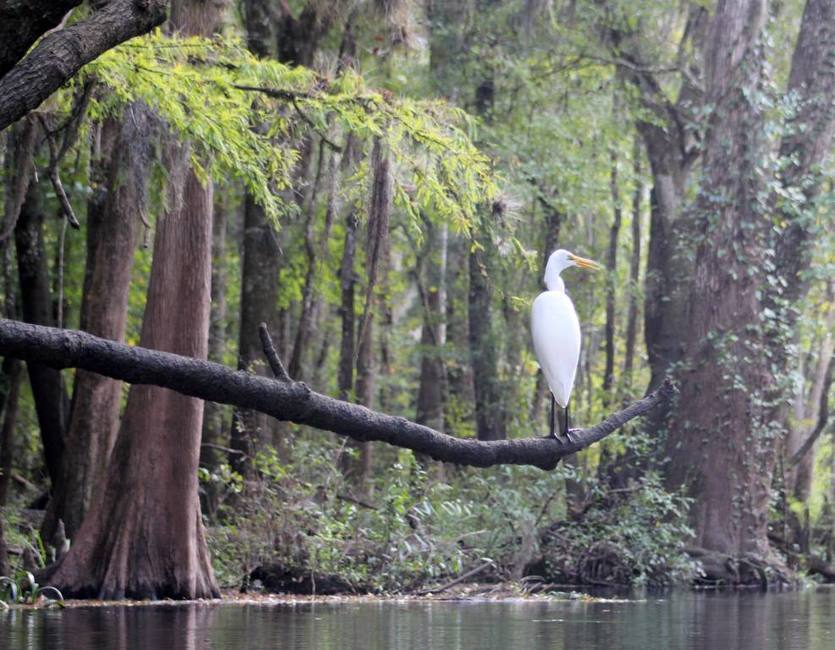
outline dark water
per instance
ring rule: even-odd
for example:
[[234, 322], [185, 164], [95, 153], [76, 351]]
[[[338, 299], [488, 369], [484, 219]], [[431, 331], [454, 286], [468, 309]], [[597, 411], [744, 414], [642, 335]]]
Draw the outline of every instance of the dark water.
[[679, 593], [614, 602], [545, 602], [537, 601], [314, 604], [288, 605], [251, 605], [213, 604], [0, 612], [0, 649], [7, 649], [172, 650], [298, 648], [321, 650], [333, 648], [391, 649], [472, 649], [476, 650], [548, 648], [574, 650], [621, 648], [792, 649], [835, 650], [835, 590], [821, 588], [785, 593], [698, 594]]

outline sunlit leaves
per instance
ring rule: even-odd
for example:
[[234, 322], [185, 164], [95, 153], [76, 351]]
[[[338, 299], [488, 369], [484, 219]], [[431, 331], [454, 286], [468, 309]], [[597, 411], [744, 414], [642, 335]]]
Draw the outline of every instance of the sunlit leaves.
[[469, 231], [477, 204], [497, 192], [488, 158], [477, 149], [467, 135], [472, 126], [465, 112], [442, 101], [403, 99], [368, 87], [360, 76], [349, 71], [335, 78], [325, 78], [306, 68], [286, 66], [276, 61], [256, 58], [236, 39], [169, 38], [158, 32], [115, 48], [84, 68], [73, 84], [94, 80], [108, 91], [97, 93], [89, 112], [94, 120], [116, 112], [129, 103], [140, 100], [149, 105], [169, 128], [192, 146], [192, 161], [198, 171], [217, 178], [236, 177], [274, 219], [290, 208], [280, 191], [288, 187], [304, 134], [312, 132], [338, 148], [350, 132], [365, 142], [382, 137], [395, 163], [395, 196], [398, 204], [418, 223], [417, 216], [423, 210], [449, 222], [459, 232]]

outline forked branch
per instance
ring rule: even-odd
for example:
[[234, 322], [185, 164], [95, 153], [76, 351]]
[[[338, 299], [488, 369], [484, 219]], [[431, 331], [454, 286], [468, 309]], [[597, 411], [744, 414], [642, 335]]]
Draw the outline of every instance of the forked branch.
[[376, 412], [362, 406], [335, 399], [313, 391], [305, 383], [272, 379], [229, 368], [220, 364], [119, 343], [78, 331], [53, 328], [0, 319], [0, 354], [37, 362], [57, 368], [79, 368], [135, 384], [154, 385], [174, 390], [188, 396], [258, 411], [280, 419], [329, 431], [361, 441], [378, 441], [413, 450], [441, 461], [483, 467], [504, 464], [531, 465], [546, 470], [553, 469], [561, 459], [604, 438], [634, 418], [646, 413], [670, 397], [674, 389], [669, 381], [653, 392], [610, 416], [596, 426], [572, 431], [574, 442], [565, 444], [549, 437], [488, 441], [457, 438], [399, 417]]

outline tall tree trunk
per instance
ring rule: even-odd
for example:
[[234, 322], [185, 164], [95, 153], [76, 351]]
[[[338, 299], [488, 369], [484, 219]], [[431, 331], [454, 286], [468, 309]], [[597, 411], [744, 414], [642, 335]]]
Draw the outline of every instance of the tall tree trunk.
[[355, 297], [356, 275], [354, 267], [354, 263], [356, 248], [356, 235], [358, 224], [356, 215], [352, 209], [346, 218], [345, 235], [340, 271], [341, 296], [339, 313], [341, 322], [340, 350], [338, 372], [338, 394], [340, 400], [348, 400], [353, 390], [354, 382], [355, 337]]
[[461, 424], [460, 420], [475, 422], [473, 373], [469, 349], [468, 294], [468, 256], [471, 243], [469, 239], [459, 235], [451, 234], [448, 246], [448, 259], [447, 306], [445, 315], [446, 331], [449, 353], [447, 359], [448, 407], [445, 411], [445, 431], [455, 432]]
[[[375, 312], [380, 301], [378, 293], [378, 279], [381, 272], [381, 262], [384, 266], [388, 260], [389, 234], [389, 221], [392, 203], [392, 191], [389, 159], [379, 139], [374, 143], [371, 159], [373, 179], [367, 228], [366, 259], [368, 270], [363, 312], [357, 328], [358, 332], [355, 393], [357, 402], [372, 409], [374, 401], [376, 366], [374, 356], [373, 333]], [[353, 469], [353, 477], [360, 492], [366, 492], [371, 474], [372, 458], [372, 448], [370, 443], [363, 442], [359, 444], [359, 466]]]
[[[493, 321], [491, 276], [494, 272], [492, 261], [496, 254], [490, 220], [496, 216], [488, 213], [492, 206], [483, 206], [469, 255], [469, 292], [468, 297], [469, 345], [473, 374], [477, 436], [481, 440], [497, 440], [505, 437], [505, 426], [498, 367], [499, 342], [497, 338]], [[475, 92], [475, 112], [489, 123], [491, 119], [495, 95], [495, 85], [492, 78], [487, 78], [480, 83]]]
[[22, 366], [18, 360], [7, 358], [3, 362], [3, 395], [4, 399], [2, 424], [0, 430], [0, 510], [6, 505], [10, 486], [14, 445], [14, 432], [17, 416]]
[[446, 313], [446, 295], [445, 287], [447, 240], [448, 234], [445, 226], [440, 226], [428, 223], [427, 242], [418, 271], [418, 288], [421, 300], [423, 315], [421, 333], [421, 361], [415, 421], [440, 431], [444, 431], [444, 408], [446, 384], [446, 375], [443, 353], [445, 342], [444, 321]]
[[[85, 270], [85, 290], [82, 298], [81, 315], [82, 330], [101, 337], [123, 342], [125, 333], [131, 272], [141, 223], [139, 215], [146, 211], [146, 188], [151, 159], [151, 143], [147, 134], [151, 124], [148, 109], [135, 103], [127, 108], [122, 121], [110, 120], [103, 126], [105, 140], [112, 139], [112, 158], [107, 154], [103, 181], [107, 188], [102, 205], [91, 200], [87, 225], [88, 253]], [[63, 520], [67, 537], [73, 539], [89, 506], [91, 494], [107, 466], [118, 428], [122, 383], [80, 369], [76, 374], [71, 415], [66, 436], [66, 445], [59, 484], [48, 508], [42, 531], [44, 539], [51, 540], [58, 520]]]
[[[71, 549], [47, 578], [67, 595], [110, 599], [133, 598], [201, 598], [218, 596], [202, 525], [197, 480], [203, 408], [201, 401], [158, 387], [135, 385], [130, 390], [127, 406], [102, 491], [97, 493]], [[206, 359], [210, 294], [212, 185], [203, 186], [187, 165], [188, 156], [180, 149], [169, 164], [171, 187], [182, 192], [179, 202], [174, 195], [169, 212], [158, 219], [147, 302], [140, 341], [141, 346]]]
[[[690, 60], [684, 58], [677, 63], [689, 71], [683, 77], [678, 97], [674, 103], [670, 101], [660, 83], [649, 71], [650, 65], [620, 66], [619, 73], [637, 90], [642, 110], [635, 125], [646, 147], [653, 183], [650, 195], [650, 237], [644, 286], [644, 334], [650, 370], [650, 387], [655, 389], [682, 359], [683, 351], [681, 333], [687, 329], [687, 299], [693, 271], [694, 240], [690, 215], [683, 213], [682, 207], [693, 165], [697, 161], [699, 148], [694, 129], [689, 125], [699, 123], [699, 109], [704, 102], [702, 89], [692, 79], [698, 78], [702, 67], [701, 58], [709, 17], [708, 10], [697, 3], [690, 3], [680, 52], [693, 51]], [[645, 420], [644, 429], [658, 433], [666, 432], [670, 409], [670, 404], [660, 407]], [[613, 34], [611, 40], [618, 50], [641, 63], [641, 47], [623, 34]]]
[[[22, 206], [15, 233], [21, 301], [24, 322], [53, 326], [55, 322], [43, 231], [44, 219], [40, 189], [34, 184], [29, 187], [26, 198]], [[60, 371], [35, 363], [26, 363], [39, 423], [47, 470], [54, 486], [59, 480], [67, 420], [70, 410], [70, 403], [65, 391]]]
[[[263, 210], [248, 193], [244, 202], [244, 245], [241, 263], [241, 286], [238, 355], [240, 368], [267, 375], [269, 371], [264, 362], [258, 327], [262, 322], [268, 325], [281, 354], [285, 358], [290, 338], [285, 331], [287, 313], [278, 311], [279, 273], [282, 262], [278, 237]], [[304, 48], [291, 39], [305, 38], [304, 34], [294, 29], [296, 22], [288, 5], [274, 6], [264, 0], [244, 0], [244, 11], [248, 48], [260, 57], [276, 56], [282, 62], [309, 63], [293, 57], [297, 51]], [[236, 410], [233, 414], [229, 446], [237, 452], [229, 455], [229, 461], [233, 468], [244, 476], [252, 476], [254, 455], [263, 444], [272, 443], [281, 450], [283, 444], [280, 424], [262, 414]], [[308, 145], [297, 170], [297, 176], [305, 177], [309, 165], [310, 149]], [[302, 183], [295, 178], [294, 189]]]
[[[797, 44], [793, 56], [788, 88], [797, 100], [797, 112], [792, 117], [781, 142], [780, 155], [785, 163], [778, 179], [784, 190], [783, 196], [803, 196], [802, 201], [781, 201], [775, 194], [772, 204], [786, 226], [776, 240], [775, 270], [782, 281], [766, 288], [766, 305], [776, 316], [769, 321], [767, 338], [769, 357], [782, 380], [775, 382], [770, 419], [783, 423], [788, 431], [787, 449], [792, 456], [802, 442], [797, 439], [797, 425], [792, 426], [787, 400], [781, 398], [790, 389], [793, 360], [790, 352], [797, 344], [799, 305], [809, 291], [808, 273], [815, 248], [814, 239], [819, 232], [814, 215], [823, 179], [820, 167], [831, 151], [835, 124], [835, 3], [831, 0], [807, 0]], [[814, 454], [807, 453], [789, 473], [789, 489], [797, 499], [808, 495]], [[810, 402], [818, 410], [821, 400], [814, 393], [822, 390], [832, 346], [831, 339], [823, 345]], [[831, 306], [832, 283], [827, 288], [830, 307], [827, 319], [830, 331], [835, 311]]]
[[811, 494], [816, 457], [814, 441], [823, 431], [829, 418], [828, 394], [832, 383], [835, 345], [832, 333], [835, 329], [835, 279], [827, 285], [825, 300], [827, 307], [823, 328], [823, 337], [818, 346], [817, 362], [811, 375], [811, 386], [807, 393], [805, 389], [806, 378], [802, 381], [795, 397], [795, 410], [794, 419], [788, 423], [785, 451], [784, 489], [794, 502], [802, 506], [801, 517], [792, 509], [789, 516], [794, 542], [798, 544], [803, 553], [809, 553], [810, 532], [809, 528], [810, 520], [809, 498]]
[[[749, 100], [764, 80], [763, 57], [757, 46], [767, 14], [763, 0], [720, 1], [709, 30], [709, 46], [706, 62], [707, 87], [716, 112], [704, 144], [702, 185], [691, 211], [702, 235], [696, 258], [696, 271], [689, 295], [689, 326], [684, 341], [688, 369], [681, 374], [681, 395], [665, 445], [668, 456], [667, 483], [673, 488], [686, 484], [695, 500], [692, 515], [698, 545], [730, 555], [753, 553], [764, 556], [768, 553], [767, 518], [776, 439], [763, 418], [763, 388], [768, 380], [756, 358], [763, 353], [762, 342], [756, 334], [762, 313], [758, 297], [763, 279], [767, 228], [758, 194], [763, 189], [757, 164], [764, 157], [766, 142], [762, 107]], [[727, 160], [737, 161], [730, 168]]]
[[495, 254], [490, 236], [477, 237], [477, 245], [472, 248], [469, 255], [469, 277], [470, 283], [468, 305], [469, 335], [469, 346], [473, 371], [473, 377], [477, 433], [479, 440], [496, 440], [504, 438], [505, 434], [500, 382], [498, 375], [498, 361], [499, 345], [493, 323], [492, 294], [490, 277], [492, 271], [491, 254]]
[[617, 276], [617, 248], [622, 219], [622, 211], [618, 181], [618, 158], [617, 153], [613, 148], [611, 155], [610, 189], [613, 208], [613, 220], [610, 229], [609, 245], [607, 255], [606, 311], [605, 334], [605, 366], [603, 382], [604, 401], [612, 402], [611, 392], [614, 385], [615, 343], [615, 308], [616, 296], [615, 291]]
[[[69, 553], [47, 572], [50, 583], [59, 586], [64, 594], [103, 598], [202, 598], [218, 596], [202, 524], [197, 480], [203, 412], [203, 402], [166, 389], [142, 385], [132, 385], [112, 456], [101, 491], [97, 492]], [[158, 220], [140, 346], [206, 359], [207, 355], [211, 289], [213, 187], [210, 181], [203, 185], [191, 167], [188, 146], [168, 144], [166, 166], [169, 171], [169, 209]], [[220, 17], [217, 3], [213, 20], [202, 0], [175, 2], [171, 14], [184, 22], [172, 21], [171, 27], [189, 34], [211, 34]]]
[[[227, 246], [226, 242], [228, 211], [225, 199], [215, 202], [213, 218], [211, 286], [211, 305], [208, 347], [208, 360], [222, 364], [226, 345], [226, 325], [227, 313], [226, 296], [227, 282], [226, 259]], [[221, 405], [211, 402], [204, 402], [204, 409], [200, 456], [200, 466], [212, 471], [223, 463], [224, 457], [219, 447], [223, 446], [226, 428], [224, 419], [227, 409]], [[206, 488], [206, 497], [203, 502], [203, 510], [209, 518], [213, 518], [218, 507], [218, 495], [214, 485], [210, 484]]]
[[[240, 322], [238, 352], [238, 367], [265, 375], [269, 374], [265, 364], [258, 328], [263, 321], [272, 329], [276, 321], [280, 256], [276, 235], [262, 208], [249, 195], [245, 198], [244, 215], [244, 244], [241, 266]], [[263, 414], [247, 411], [236, 411], [233, 420], [230, 442], [230, 447], [242, 453], [230, 455], [230, 465], [244, 475], [250, 475], [253, 469], [252, 460], [262, 441], [271, 442], [270, 438], [274, 427], [273, 421]]]
[[316, 208], [318, 191], [321, 183], [323, 170], [328, 177], [328, 182], [335, 178], [334, 153], [326, 150], [325, 141], [321, 139], [317, 161], [317, 169], [312, 186], [303, 206], [306, 217], [304, 232], [304, 244], [307, 257], [307, 267], [302, 294], [301, 308], [288, 369], [290, 376], [299, 381], [303, 380], [304, 359], [311, 339], [314, 335], [314, 320], [316, 308], [316, 283], [317, 269], [321, 262], [318, 255], [321, 250], [316, 241]]
[[631, 389], [637, 333], [638, 311], [638, 299], [640, 275], [641, 249], [641, 205], [644, 188], [641, 180], [641, 160], [642, 152], [639, 140], [636, 137], [633, 152], [633, 173], [635, 180], [635, 186], [632, 198], [632, 221], [631, 226], [632, 248], [630, 267], [630, 283], [623, 374], [623, 385], [624, 393], [629, 393]]

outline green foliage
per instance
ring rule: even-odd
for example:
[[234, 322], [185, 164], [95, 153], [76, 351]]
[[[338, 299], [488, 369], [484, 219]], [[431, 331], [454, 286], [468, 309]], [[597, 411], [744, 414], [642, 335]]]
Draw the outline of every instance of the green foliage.
[[[604, 541], [617, 547], [629, 569], [628, 582], [668, 583], [687, 580], [696, 568], [682, 551], [683, 541], [692, 534], [686, 523], [687, 499], [666, 492], [653, 473], [630, 489], [612, 492], [590, 474], [562, 466], [549, 475], [529, 468], [504, 467], [487, 470], [449, 470], [454, 474], [443, 481], [434, 476], [438, 468], [421, 466], [410, 451], [392, 451], [390, 464], [375, 476], [370, 496], [354, 498], [340, 473], [334, 469], [338, 448], [297, 438], [292, 453], [300, 462], [283, 464], [274, 452], [259, 454], [259, 479], [243, 493], [234, 490], [219, 524], [209, 527], [209, 541], [218, 577], [225, 585], [239, 585], [258, 564], [278, 563], [299, 573], [341, 577], [359, 591], [388, 592], [405, 591], [452, 578], [490, 560], [493, 568], [482, 573], [481, 579], [508, 579], [521, 577], [541, 556], [553, 565], [557, 556], [554, 531], [559, 530], [558, 554], [562, 562], [577, 563], [586, 550]], [[587, 491], [588, 506], [580, 518], [573, 518], [566, 509], [565, 481], [580, 482]]]
[[[334, 78], [325, 78], [304, 67], [290, 67], [273, 60], [256, 58], [236, 38], [170, 38], [159, 31], [114, 48], [84, 68], [70, 88], [94, 81], [109, 91], [96, 93], [88, 110], [94, 121], [119, 112], [131, 102], [143, 101], [191, 147], [192, 164], [203, 176], [238, 179], [274, 219], [292, 209], [279, 192], [291, 183], [291, 172], [300, 155], [301, 135], [312, 132], [337, 137], [351, 133], [364, 141], [382, 137], [396, 163], [395, 194], [397, 203], [417, 221], [421, 209], [448, 221], [459, 231], [469, 230], [477, 203], [489, 198], [497, 191], [489, 161], [469, 140], [472, 122], [464, 111], [439, 100], [413, 100], [368, 88], [361, 77], [348, 71]], [[71, 92], [60, 101], [69, 111]]]
[[19, 604], [53, 606], [64, 607], [64, 598], [60, 591], [53, 586], [39, 585], [31, 572], [22, 571], [17, 573], [14, 577], [0, 576], [0, 602], [8, 605]]

